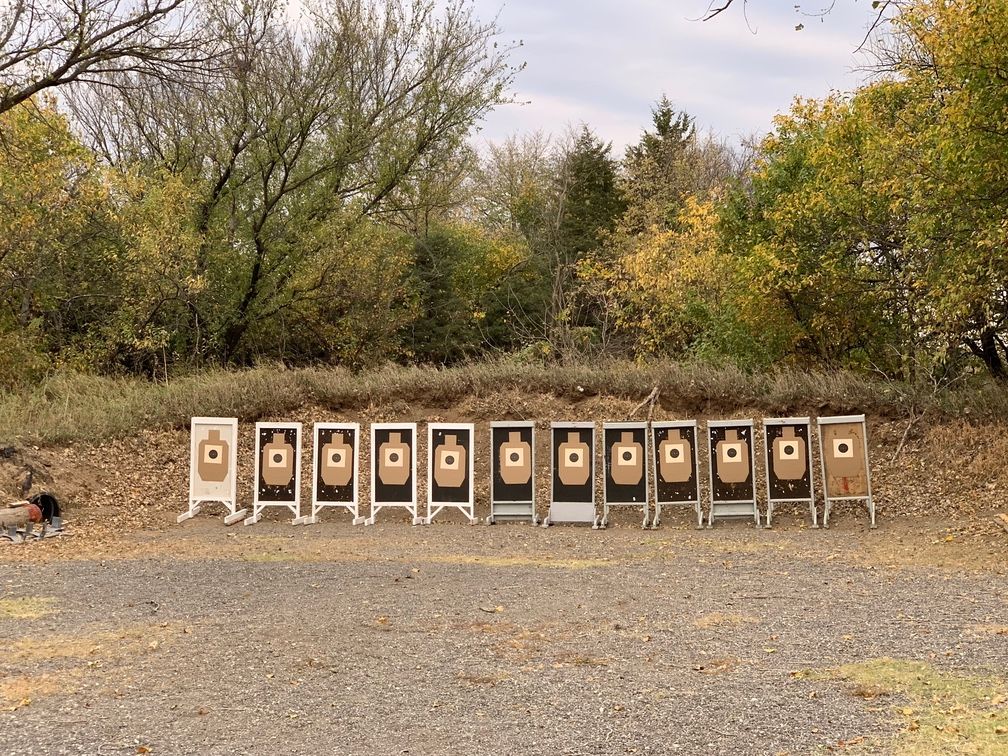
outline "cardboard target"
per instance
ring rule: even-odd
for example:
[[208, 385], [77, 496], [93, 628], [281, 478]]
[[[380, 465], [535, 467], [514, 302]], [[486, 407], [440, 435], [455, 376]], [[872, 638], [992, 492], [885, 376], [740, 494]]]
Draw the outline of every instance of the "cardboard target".
[[813, 498], [813, 484], [812, 480], [810, 430], [808, 418], [796, 418], [774, 419], [764, 419], [765, 450], [769, 500], [778, 501], [807, 501]]
[[821, 437], [824, 472], [827, 495], [832, 498], [860, 498], [869, 496], [869, 484], [865, 424], [863, 420], [855, 421], [844, 421], [847, 419], [820, 418], [819, 423]]
[[237, 451], [237, 418], [191, 418], [190, 491], [190, 501], [205, 501], [234, 502], [236, 493], [235, 488]]
[[256, 424], [256, 484], [255, 496], [257, 504], [292, 504], [298, 501], [300, 485], [300, 462], [301, 424]]
[[712, 501], [717, 502], [748, 502], [754, 500], [752, 440], [752, 421], [733, 422], [729, 421], [710, 422], [708, 428], [710, 448]]
[[594, 503], [594, 466], [595, 444], [593, 423], [554, 423], [551, 427], [551, 468], [552, 478], [550, 515], [547, 522], [595, 522]]
[[647, 426], [643, 423], [605, 423], [603, 427], [604, 499], [607, 504], [646, 506], [648, 489], [647, 460]]
[[654, 464], [656, 500], [659, 503], [695, 503], [699, 501], [699, 480], [697, 470], [697, 435], [695, 421], [680, 423], [654, 423], [652, 427], [652, 448]]
[[378, 505], [415, 505], [416, 501], [416, 424], [373, 424], [371, 428], [372, 436], [371, 458], [372, 488], [372, 503]]
[[473, 460], [474, 424], [432, 423], [428, 425], [428, 522], [445, 506], [460, 508], [470, 521], [474, 520]]
[[237, 446], [238, 422], [236, 418], [196, 417], [191, 419], [190, 438], [190, 460], [189, 505], [187, 510], [176, 518], [179, 523], [198, 514], [203, 503], [221, 503], [227, 507], [229, 513], [225, 517], [225, 524], [231, 524], [244, 516], [245, 510], [237, 510]]
[[354, 505], [357, 500], [359, 473], [359, 456], [358, 452], [360, 433], [359, 424], [316, 423], [314, 430], [314, 471], [313, 478], [314, 492], [313, 499], [316, 504], [331, 504]]
[[489, 521], [493, 522], [498, 517], [517, 517], [535, 519], [534, 498], [534, 456], [535, 436], [534, 423], [521, 421], [491, 423], [490, 444], [491, 463], [490, 481], [491, 512]]

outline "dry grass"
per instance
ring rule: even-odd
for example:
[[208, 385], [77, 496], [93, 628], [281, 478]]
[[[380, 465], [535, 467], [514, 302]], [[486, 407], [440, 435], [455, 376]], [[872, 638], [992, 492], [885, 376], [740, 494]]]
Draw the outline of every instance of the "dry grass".
[[0, 618], [23, 619], [37, 619], [53, 614], [54, 597], [17, 597], [0, 599]]
[[83, 630], [72, 635], [48, 635], [42, 644], [33, 636], [8, 643], [6, 647], [9, 659], [14, 659], [21, 663], [30, 663], [64, 659], [77, 660], [93, 660], [131, 657], [156, 651], [174, 638], [178, 629], [167, 625], [135, 626], [112, 631], [102, 630], [91, 631]]
[[673, 402], [676, 408], [701, 411], [832, 412], [863, 411], [903, 417], [909, 402], [950, 415], [966, 413], [973, 417], [1008, 417], [1008, 397], [1000, 387], [984, 382], [953, 393], [934, 395], [924, 388], [893, 383], [850, 372], [822, 372], [785, 370], [753, 375], [734, 368], [675, 362], [634, 363], [621, 361], [574, 365], [543, 365], [506, 361], [476, 363], [452, 369], [393, 367], [357, 374], [341, 369], [263, 367], [240, 371], [213, 371], [177, 378], [167, 385], [135, 379], [58, 374], [27, 391], [0, 396], [0, 427], [5, 435], [0, 442], [53, 443], [124, 436], [139, 428], [183, 428], [194, 415], [235, 416], [246, 423], [267, 415], [282, 414], [308, 404], [334, 409], [350, 409], [401, 402], [443, 407], [465, 398], [496, 394], [502, 389], [575, 399], [598, 394], [639, 401], [658, 385], [662, 402]]
[[0, 684], [0, 701], [9, 712], [25, 706], [29, 705], [40, 698], [57, 694], [70, 694], [76, 690], [75, 675], [66, 673], [60, 674], [22, 675], [7, 676]]
[[509, 555], [501, 556], [484, 556], [461, 554], [445, 554], [441, 555], [417, 556], [415, 561], [449, 564], [456, 564], [473, 565], [485, 567], [542, 567], [566, 570], [579, 570], [614, 566], [610, 559], [567, 559], [544, 556]]
[[758, 624], [759, 620], [752, 616], [737, 614], [724, 613], [715, 611], [698, 617], [694, 622], [695, 627], [703, 629], [733, 627], [737, 627], [749, 624]]
[[966, 754], [993, 755], [1008, 753], [1008, 690], [1003, 679], [961, 674], [940, 670], [924, 662], [881, 658], [847, 665], [826, 671], [809, 671], [795, 674], [800, 678], [841, 680], [850, 683], [850, 694], [873, 704], [882, 699], [890, 703], [900, 727], [891, 744], [884, 750], [897, 754]]

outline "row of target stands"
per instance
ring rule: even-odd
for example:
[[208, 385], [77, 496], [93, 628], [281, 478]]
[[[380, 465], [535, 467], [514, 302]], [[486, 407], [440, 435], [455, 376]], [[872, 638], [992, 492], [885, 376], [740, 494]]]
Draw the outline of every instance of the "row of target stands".
[[[325, 508], [345, 508], [357, 523], [373, 524], [383, 508], [407, 509], [414, 524], [429, 524], [443, 510], [454, 507], [475, 524], [474, 470], [475, 426], [468, 423], [428, 423], [427, 512], [421, 516], [417, 493], [417, 423], [377, 423], [370, 425], [370, 516], [360, 515], [359, 492], [361, 428], [357, 423], [315, 423], [314, 428], [310, 514], [301, 514], [302, 425], [298, 423], [257, 423], [255, 427], [255, 470], [252, 512], [238, 508], [236, 483], [238, 419], [200, 417], [192, 419], [189, 506], [177, 522], [196, 516], [204, 504], [221, 503], [229, 509], [224, 523], [256, 524], [267, 507], [289, 508], [295, 524], [315, 524]], [[658, 527], [663, 506], [693, 506], [699, 528], [704, 522], [700, 490], [701, 451], [696, 420], [655, 422], [605, 422], [602, 427], [603, 490], [601, 519], [596, 512], [596, 426], [592, 421], [550, 424], [550, 504], [543, 526], [561, 522], [606, 527], [612, 507], [642, 509], [644, 527]], [[753, 420], [711, 420], [706, 423], [708, 441], [705, 455], [709, 484], [707, 527], [719, 518], [748, 517], [759, 527]], [[804, 417], [766, 419], [762, 422], [768, 528], [777, 503], [807, 504], [814, 527], [818, 527], [811, 419]], [[537, 524], [535, 485], [536, 433], [533, 421], [491, 422], [490, 514], [486, 521], [527, 520]], [[849, 500], [865, 503], [873, 529], [875, 525], [864, 415], [821, 417], [816, 421], [824, 505], [823, 524], [828, 527], [832, 503]]]

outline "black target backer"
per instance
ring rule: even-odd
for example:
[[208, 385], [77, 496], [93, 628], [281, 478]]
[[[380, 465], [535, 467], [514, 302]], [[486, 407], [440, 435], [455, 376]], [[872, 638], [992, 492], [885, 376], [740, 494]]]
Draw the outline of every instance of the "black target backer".
[[306, 519], [305, 523], [315, 523], [321, 510], [326, 507], [347, 509], [353, 516], [356, 525], [363, 521], [359, 516], [359, 486], [360, 426], [356, 423], [329, 423], [321, 422], [314, 425], [314, 435], [312, 479], [313, 483], [312, 514]]
[[595, 513], [594, 457], [595, 453], [594, 423], [553, 423], [551, 427], [551, 498], [550, 513], [545, 525], [557, 522], [582, 522], [597, 525]]
[[417, 499], [416, 450], [417, 438], [417, 423], [373, 423], [371, 427], [371, 457], [370, 472], [371, 494], [371, 513], [365, 524], [374, 524], [377, 513], [383, 508], [396, 507], [407, 509], [412, 518], [413, 524], [422, 524], [423, 520], [418, 514]]
[[535, 478], [535, 427], [532, 421], [502, 421], [491, 423], [490, 436], [490, 484], [491, 510], [488, 522], [493, 523], [498, 519], [527, 518], [536, 523], [534, 482]]
[[649, 485], [648, 432], [646, 423], [618, 422], [605, 422], [603, 426], [603, 514], [601, 524], [604, 528], [608, 523], [610, 506], [641, 507], [643, 511], [643, 523], [646, 528], [649, 517], [648, 493]]

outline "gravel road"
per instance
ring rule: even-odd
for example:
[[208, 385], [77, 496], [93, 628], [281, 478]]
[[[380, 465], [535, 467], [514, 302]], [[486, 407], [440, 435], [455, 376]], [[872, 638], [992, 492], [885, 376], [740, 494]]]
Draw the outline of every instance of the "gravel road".
[[881, 751], [895, 725], [888, 703], [856, 698], [842, 682], [795, 678], [794, 671], [886, 656], [927, 660], [942, 669], [991, 673], [1008, 669], [1008, 637], [975, 629], [1008, 623], [1008, 577], [1003, 566], [980, 569], [901, 558], [941, 539], [923, 522], [870, 532], [855, 523], [815, 532], [783, 519], [772, 532], [727, 522], [710, 531], [691, 531], [685, 514], [654, 532], [632, 527], [632, 519], [603, 533], [574, 527], [537, 528], [521, 524], [471, 527], [451, 522], [416, 529], [392, 520], [367, 529], [339, 521], [303, 529], [276, 522], [227, 530], [209, 516], [162, 532], [136, 534], [122, 556], [81, 554], [41, 563], [4, 560], [3, 599], [52, 597], [34, 617], [0, 616], [0, 635], [11, 649], [1, 661], [7, 710], [0, 715], [0, 752], [7, 754], [423, 754], [804, 753], [836, 749], [851, 741]]

